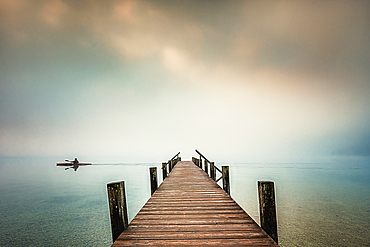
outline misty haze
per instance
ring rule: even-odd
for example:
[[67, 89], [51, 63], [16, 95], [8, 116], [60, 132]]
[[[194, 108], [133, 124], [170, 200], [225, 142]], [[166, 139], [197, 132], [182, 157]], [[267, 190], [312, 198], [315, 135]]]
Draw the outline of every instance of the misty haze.
[[[180, 150], [182, 159], [191, 160], [196, 148], [220, 165], [230, 165], [232, 197], [254, 218], [258, 217], [257, 202], [256, 197], [256, 180], [268, 179], [276, 181], [281, 246], [323, 246], [327, 245], [346, 246], [350, 240], [357, 246], [370, 245], [369, 224], [362, 219], [369, 219], [370, 113], [370, 1], [334, 1], [175, 1], [166, 0], [154, 1], [139, 0], [91, 1], [54, 0], [48, 1], [0, 0], [0, 169], [1, 201], [0, 246], [15, 246], [19, 244], [39, 246], [52, 245], [111, 245], [105, 186], [115, 179], [133, 182], [129, 196], [131, 220], [150, 196], [147, 186], [148, 166], [158, 166]], [[55, 163], [74, 158], [94, 164], [74, 171], [55, 168]], [[30, 186], [30, 213], [24, 212], [21, 206], [24, 186]], [[77, 233], [70, 239], [65, 235], [74, 225], [85, 229], [96, 221], [95, 228]], [[348, 232], [331, 228], [349, 223], [349, 240], [337, 240]], [[69, 208], [65, 214], [44, 210], [46, 215], [36, 217], [44, 207], [56, 207], [60, 213]], [[43, 239], [49, 225], [54, 237]], [[31, 227], [33, 231], [29, 239], [20, 240]], [[65, 222], [58, 227], [52, 222]], [[90, 207], [88, 211], [81, 211], [86, 205]], [[304, 219], [299, 218], [306, 213], [310, 216]], [[17, 237], [10, 232], [20, 232]]]

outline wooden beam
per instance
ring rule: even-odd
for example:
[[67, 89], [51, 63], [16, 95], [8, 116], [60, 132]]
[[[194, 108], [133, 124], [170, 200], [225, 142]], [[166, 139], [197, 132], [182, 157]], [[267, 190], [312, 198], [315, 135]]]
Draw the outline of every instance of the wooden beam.
[[226, 193], [230, 195], [230, 191], [229, 174], [229, 166], [222, 166], [222, 174], [223, 184], [223, 188]]
[[165, 163], [162, 163], [162, 171], [163, 181], [167, 176], [167, 163], [163, 162]]
[[156, 190], [158, 186], [157, 177], [157, 167], [151, 167], [150, 170], [150, 177], [151, 191], [151, 195], [153, 195], [153, 194]]
[[274, 186], [274, 182], [270, 181], [258, 181], [259, 202], [261, 227], [277, 244], [278, 242], [277, 226], [276, 211], [275, 197]]
[[210, 176], [215, 182], [216, 180], [216, 172], [214, 162], [210, 162]]
[[108, 201], [109, 205], [110, 215], [111, 227], [113, 243], [117, 239], [122, 232], [127, 229], [128, 225], [128, 219], [126, 199], [125, 190], [125, 184], [124, 180], [119, 182], [115, 182], [107, 184]]

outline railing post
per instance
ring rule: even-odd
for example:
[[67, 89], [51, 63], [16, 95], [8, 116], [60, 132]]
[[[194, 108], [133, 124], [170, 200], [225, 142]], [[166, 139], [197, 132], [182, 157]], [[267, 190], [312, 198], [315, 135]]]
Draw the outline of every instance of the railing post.
[[204, 162], [204, 169], [207, 174], [208, 174], [208, 162], [206, 159]]
[[229, 166], [222, 166], [222, 176], [223, 184], [223, 188], [226, 193], [230, 195], [230, 191], [229, 174]]
[[124, 180], [119, 182], [115, 182], [107, 184], [108, 203], [109, 203], [110, 216], [112, 236], [113, 242], [117, 239], [122, 232], [127, 229], [128, 225], [128, 220], [127, 207], [125, 191], [125, 184]]
[[274, 186], [274, 182], [270, 181], [258, 181], [259, 202], [261, 227], [277, 244], [278, 242], [277, 226], [276, 213], [275, 197]]
[[157, 167], [151, 167], [150, 170], [150, 177], [151, 191], [151, 195], [153, 195], [153, 194], [156, 190], [158, 186], [157, 179]]
[[162, 169], [163, 181], [167, 176], [167, 163], [162, 163]]
[[199, 160], [197, 158], [193, 157], [192, 158], [193, 163], [199, 167]]
[[203, 169], [202, 166], [202, 157], [200, 155], [199, 160], [199, 166], [202, 170]]
[[169, 168], [169, 173], [172, 171], [171, 160], [168, 161], [168, 168], [169, 166], [168, 170]]
[[216, 180], [216, 172], [214, 164], [214, 162], [210, 162], [210, 176], [215, 182]]
[[171, 160], [170, 163], [171, 167], [171, 171], [173, 169], [176, 163], [176, 160]]

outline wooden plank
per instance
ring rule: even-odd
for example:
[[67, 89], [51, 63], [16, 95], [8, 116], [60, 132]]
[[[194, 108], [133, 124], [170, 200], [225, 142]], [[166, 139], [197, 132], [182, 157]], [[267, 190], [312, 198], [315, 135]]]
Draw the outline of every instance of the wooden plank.
[[167, 210], [149, 210], [141, 211], [140, 215], [196, 215], [205, 214], [203, 215], [212, 214], [210, 215], [219, 214], [230, 214], [243, 213], [245, 212], [241, 209], [237, 208], [233, 209], [217, 210], [175, 210], [171, 209]]
[[165, 240], [188, 239], [242, 239], [263, 238], [263, 237], [256, 228], [255, 230], [245, 231], [230, 231], [208, 232], [209, 231], [198, 232], [192, 231], [194, 232], [168, 232], [156, 231], [158, 232], [153, 231], [149, 233], [147, 232], [143, 232], [129, 231], [119, 237], [119, 240]]
[[232, 202], [234, 201], [230, 198], [227, 198], [223, 196], [217, 195], [219, 196], [205, 196], [201, 197], [183, 196], [179, 196], [176, 198], [168, 197], [158, 197], [152, 198], [147, 202], [166, 201], [179, 201], [190, 200], [195, 202], [210, 201], [210, 202], [217, 201]]
[[255, 222], [243, 209], [202, 170], [192, 162], [180, 161], [172, 170], [167, 177], [132, 221], [126, 231], [123, 232], [114, 243], [113, 246], [137, 246], [141, 245], [154, 246], [167, 246], [171, 245], [184, 246], [238, 246], [242, 245], [263, 246], [278, 246]]
[[150, 232], [154, 231], [169, 232], [205, 232], [203, 231], [210, 232], [218, 232], [223, 231], [221, 232], [234, 231], [245, 231], [260, 230], [259, 226], [253, 223], [247, 224], [226, 224], [222, 225], [218, 224], [208, 225], [190, 225], [192, 224], [186, 225], [132, 225], [126, 232], [132, 231], [135, 232]]
[[201, 219], [199, 220], [206, 219], [218, 219], [222, 220], [241, 219], [249, 219], [251, 218], [243, 213], [234, 213], [224, 214], [220, 213], [216, 214], [201, 214], [159, 214], [150, 214], [152, 215], [145, 214], [141, 214], [136, 216], [136, 220], [158, 220], [158, 221], [163, 220], [167, 220], [178, 219], [180, 222], [182, 219], [186, 219], [190, 220], [195, 219]]
[[201, 240], [197, 239], [180, 239], [176, 240], [117, 240], [114, 244], [114, 246], [222, 246], [277, 246], [276, 243], [271, 240], [265, 239], [205, 239]]
[[[178, 219], [158, 220], [134, 220], [136, 221], [131, 223], [132, 225], [136, 224], [159, 225], [204, 225], [221, 224], [219, 219], [196, 219], [192, 218], [194, 219]], [[253, 220], [241, 219], [228, 219], [226, 224], [249, 224], [253, 223]], [[124, 234], [125, 232], [121, 233]]]
[[151, 207], [146, 207], [141, 210], [141, 212], [150, 211], [167, 211], [171, 210], [178, 211], [184, 211], [193, 210], [191, 211], [199, 210], [203, 210], [203, 212], [204, 212], [208, 210], [236, 210], [241, 208], [237, 205], [223, 206], [214, 206], [200, 205], [196, 206], [192, 205], [188, 207], [178, 206], [167, 206], [165, 207], [160, 205], [156, 207], [155, 206]]

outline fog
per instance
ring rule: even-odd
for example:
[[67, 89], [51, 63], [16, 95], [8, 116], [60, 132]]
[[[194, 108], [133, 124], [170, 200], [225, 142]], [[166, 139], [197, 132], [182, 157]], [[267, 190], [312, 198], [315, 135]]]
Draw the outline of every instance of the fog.
[[370, 155], [370, 79], [370, 3], [366, 1], [111, 1], [48, 1], [0, 0], [0, 156], [50, 156], [81, 157], [90, 161], [157, 162], [170, 158], [180, 150], [184, 159], [190, 159], [196, 148], [212, 160], [226, 162], [287, 162], [336, 155]]

